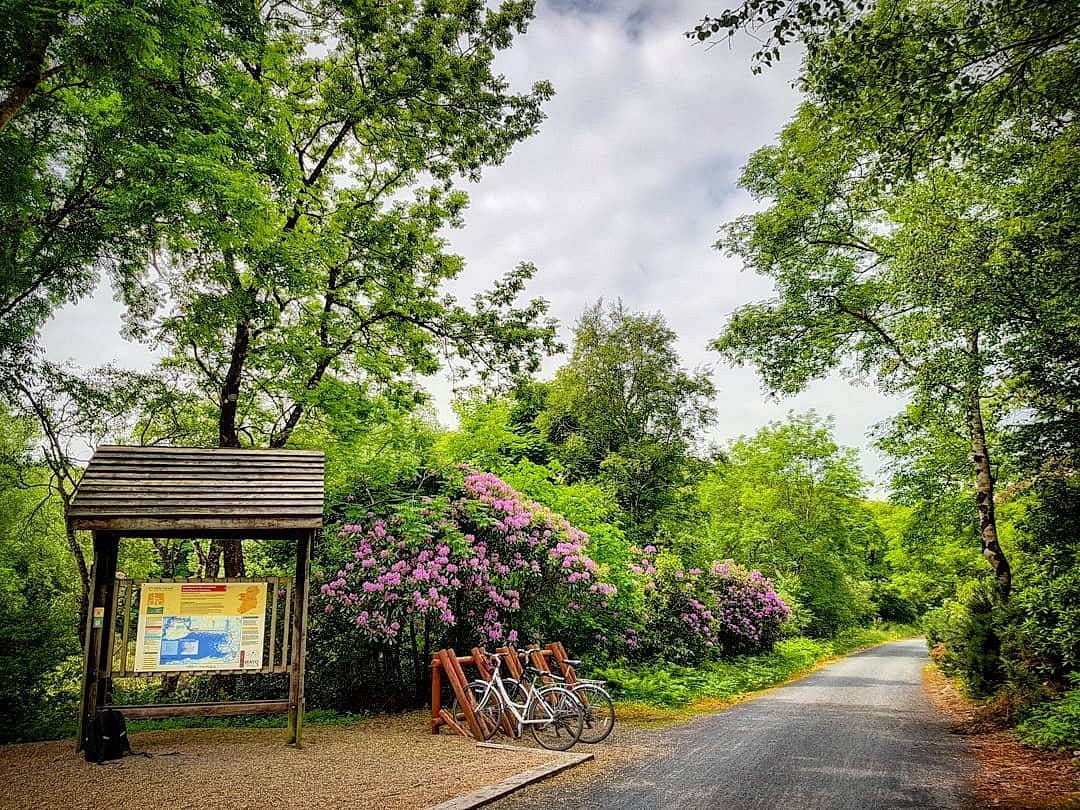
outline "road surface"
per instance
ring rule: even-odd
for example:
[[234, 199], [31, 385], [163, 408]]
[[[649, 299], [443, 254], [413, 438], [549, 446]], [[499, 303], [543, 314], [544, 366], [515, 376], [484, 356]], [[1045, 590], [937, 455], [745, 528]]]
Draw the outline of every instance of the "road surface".
[[[632, 762], [592, 782], [561, 776], [516, 793], [493, 806], [505, 810], [543, 807], [597, 810], [671, 808], [682, 810], [782, 810], [882, 810], [894, 808], [962, 808], [971, 804], [965, 785], [970, 770], [961, 738], [949, 733], [922, 693], [921, 671], [927, 660], [922, 639], [888, 644], [844, 659], [792, 684], [722, 712], [700, 717], [689, 723], [654, 732], [663, 754], [653, 759]], [[602, 744], [595, 753], [602, 758]]]

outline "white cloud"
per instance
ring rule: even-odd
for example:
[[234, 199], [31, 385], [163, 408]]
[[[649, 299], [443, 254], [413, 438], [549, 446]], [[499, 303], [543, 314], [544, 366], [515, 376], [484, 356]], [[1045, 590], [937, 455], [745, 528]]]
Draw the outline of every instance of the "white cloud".
[[527, 294], [548, 298], [566, 336], [582, 309], [599, 298], [621, 298], [634, 310], [662, 312], [679, 337], [679, 349], [688, 365], [711, 364], [719, 394], [715, 441], [749, 433], [792, 410], [835, 414], [839, 441], [858, 447], [865, 470], [876, 476], [882, 459], [868, 445], [866, 429], [899, 410], [899, 401], [836, 377], [816, 383], [801, 395], [778, 402], [765, 400], [752, 370], [729, 368], [705, 348], [737, 305], [770, 297], [770, 283], [742, 270], [739, 262], [712, 249], [719, 225], [756, 207], [736, 185], [740, 169], [754, 149], [773, 141], [800, 101], [791, 83], [798, 65], [795, 52], [786, 54], [779, 66], [757, 77], [750, 72], [751, 41], [708, 48], [692, 44], [683, 35], [710, 7], [699, 2], [569, 2], [541, 3], [531, 29], [498, 63], [517, 88], [549, 78], [557, 90], [539, 134], [516, 148], [505, 165], [489, 170], [480, 184], [469, 189], [473, 202], [463, 229], [449, 234], [452, 244], [469, 262], [459, 288], [475, 290], [521, 260], [533, 261], [540, 269]]

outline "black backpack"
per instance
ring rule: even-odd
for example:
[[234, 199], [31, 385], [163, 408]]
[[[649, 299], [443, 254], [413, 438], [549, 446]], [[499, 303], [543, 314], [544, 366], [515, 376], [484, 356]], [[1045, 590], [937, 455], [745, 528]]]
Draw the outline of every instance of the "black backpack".
[[106, 708], [99, 711], [92, 724], [84, 749], [86, 761], [100, 763], [106, 760], [118, 759], [132, 752], [123, 715], [118, 710]]

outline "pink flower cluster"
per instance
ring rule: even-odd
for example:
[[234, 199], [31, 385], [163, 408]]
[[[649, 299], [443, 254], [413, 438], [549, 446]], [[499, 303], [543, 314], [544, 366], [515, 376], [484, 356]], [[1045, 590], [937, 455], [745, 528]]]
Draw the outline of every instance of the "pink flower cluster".
[[714, 609], [715, 633], [727, 652], [739, 652], [759, 648], [774, 641], [779, 637], [782, 625], [790, 616], [790, 608], [775, 591], [772, 581], [766, 578], [758, 571], [749, 571], [728, 560], [714, 563], [705, 579]]
[[686, 608], [679, 616], [693, 631], [700, 633], [708, 647], [717, 646], [729, 654], [753, 651], [769, 646], [779, 638], [782, 626], [790, 614], [790, 608], [774, 590], [772, 582], [756, 571], [749, 571], [730, 560], [713, 563], [708, 573], [694, 568], [679, 578], [686, 596]]
[[596, 579], [597, 565], [586, 553], [587, 535], [547, 508], [526, 499], [498, 477], [466, 468], [461, 486], [447, 497], [429, 498], [399, 508], [387, 519], [368, 513], [366, 523], [341, 526], [339, 536], [353, 541], [352, 558], [320, 587], [325, 612], [345, 611], [361, 630], [378, 640], [391, 640], [418, 620], [449, 626], [464, 623], [478, 642], [517, 641], [518, 632], [507, 627], [520, 616], [527, 594], [544, 593], [546, 598], [591, 599], [603, 603], [616, 593], [614, 586]]
[[708, 571], [697, 568], [666, 567], [658, 574], [652, 555], [657, 551], [650, 545], [629, 566], [632, 573], [639, 575], [651, 604], [648, 613], [661, 623], [653, 628], [660, 636], [664, 632], [660, 626], [673, 627], [665, 619], [677, 619], [674, 628], [682, 627], [682, 632], [668, 630], [682, 638], [688, 649], [701, 648], [710, 653], [738, 654], [767, 649], [780, 637], [783, 625], [790, 615], [790, 608], [776, 592], [772, 582], [757, 571], [751, 571], [729, 560], [713, 562]]

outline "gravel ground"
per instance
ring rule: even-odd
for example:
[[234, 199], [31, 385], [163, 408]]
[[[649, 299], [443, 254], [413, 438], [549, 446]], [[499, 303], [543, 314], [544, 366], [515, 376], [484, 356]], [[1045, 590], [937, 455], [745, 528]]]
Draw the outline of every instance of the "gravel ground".
[[427, 712], [362, 720], [351, 724], [304, 728], [304, 747], [297, 751], [284, 745], [284, 729], [196, 729], [139, 733], [132, 736], [133, 750], [154, 754], [151, 758], [136, 756], [99, 765], [87, 763], [73, 752], [73, 740], [0, 746], [0, 808], [84, 810], [167, 807], [171, 810], [219, 808], [268, 810], [274, 808], [425, 808], [549, 761], [547, 754], [477, 748], [472, 741], [451, 734], [429, 735]]

